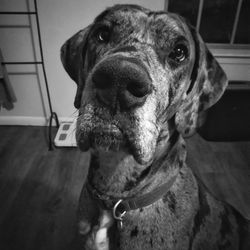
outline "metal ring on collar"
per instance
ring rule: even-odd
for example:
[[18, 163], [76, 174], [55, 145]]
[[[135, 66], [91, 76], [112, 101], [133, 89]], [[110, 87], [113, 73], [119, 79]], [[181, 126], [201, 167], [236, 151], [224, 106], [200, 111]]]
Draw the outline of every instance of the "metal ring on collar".
[[[114, 204], [113, 211], [113, 215], [114, 219], [122, 221], [123, 218], [127, 211], [125, 210], [121, 213], [118, 212], [117, 210], [118, 206], [121, 204], [122, 200], [121, 198], [120, 201], [119, 199], [115, 205]], [[119, 213], [118, 215], [117, 212]]]

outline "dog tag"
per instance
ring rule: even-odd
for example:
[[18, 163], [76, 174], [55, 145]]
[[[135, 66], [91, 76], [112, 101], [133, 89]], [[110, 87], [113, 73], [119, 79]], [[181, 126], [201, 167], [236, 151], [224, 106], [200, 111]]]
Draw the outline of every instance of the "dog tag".
[[123, 221], [122, 220], [118, 220], [117, 223], [118, 229], [121, 230], [122, 230], [123, 226]]

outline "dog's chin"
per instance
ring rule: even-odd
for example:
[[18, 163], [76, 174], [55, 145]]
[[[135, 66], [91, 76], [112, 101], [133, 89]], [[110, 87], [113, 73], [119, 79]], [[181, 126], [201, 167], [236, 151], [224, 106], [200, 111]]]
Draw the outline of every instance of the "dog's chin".
[[89, 150], [99, 151], [103, 153], [104, 152], [125, 152], [125, 153], [133, 156], [134, 160], [138, 163], [142, 165], [147, 165], [151, 164], [152, 160], [152, 155], [153, 150], [148, 151], [150, 152], [145, 153], [143, 146], [138, 143], [136, 139], [129, 139], [120, 132], [116, 132], [114, 133], [106, 131], [97, 132], [99, 131], [93, 131], [87, 134], [82, 133], [77, 136], [77, 140], [78, 146], [81, 151], [85, 152]]

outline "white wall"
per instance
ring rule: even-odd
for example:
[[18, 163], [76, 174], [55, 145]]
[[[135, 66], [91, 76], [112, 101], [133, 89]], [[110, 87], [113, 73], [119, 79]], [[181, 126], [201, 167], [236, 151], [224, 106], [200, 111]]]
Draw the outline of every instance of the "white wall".
[[[74, 117], [76, 114], [73, 104], [76, 87], [74, 83], [68, 76], [61, 65], [60, 58], [60, 48], [64, 41], [76, 32], [93, 21], [94, 17], [107, 7], [111, 6], [116, 3], [129, 3], [138, 4], [149, 8], [153, 10], [164, 10], [164, 0], [70, 0], [38, 0], [38, 7], [45, 64], [53, 108], [61, 120], [65, 117]], [[32, 65], [11, 65], [7, 66], [8, 72], [14, 72], [14, 74], [10, 74], [9, 77], [17, 97], [14, 110], [7, 111], [3, 108], [0, 112], [0, 124], [40, 125], [44, 125], [49, 115], [43, 76], [40, 65], [38, 66], [39, 76], [39, 80], [35, 73], [36, 67]], [[38, 60], [40, 59], [37, 41], [36, 32], [34, 32], [35, 48], [36, 53], [33, 53], [30, 29], [26, 28], [7, 28], [0, 27], [0, 47], [3, 53], [5, 61], [33, 61], [36, 55]], [[27, 4], [26, 0], [1, 0], [0, 7], [0, 11], [27, 11]], [[14, 16], [0, 15], [0, 25], [25, 25], [29, 24], [29, 19], [25, 16]], [[33, 1], [29, 0], [28, 3], [33, 11]], [[34, 28], [35, 21], [33, 17], [32, 22]]]

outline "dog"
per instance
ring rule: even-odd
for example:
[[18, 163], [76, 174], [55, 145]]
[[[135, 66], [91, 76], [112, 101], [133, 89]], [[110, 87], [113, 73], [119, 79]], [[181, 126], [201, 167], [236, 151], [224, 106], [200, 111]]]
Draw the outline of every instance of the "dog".
[[227, 85], [227, 76], [207, 48], [197, 31], [179, 15], [161, 11], [154, 12], [136, 5], [116, 5], [107, 9], [95, 18], [94, 22], [71, 37], [61, 48], [61, 59], [67, 73], [78, 84], [74, 105], [79, 111], [76, 133], [76, 137], [79, 148], [83, 151], [90, 150], [91, 156], [87, 179], [80, 196], [78, 214], [78, 237], [79, 249], [100, 250], [116, 249], [127, 250], [172, 249], [170, 250], [225, 249], [230, 250], [243, 249], [244, 238], [246, 234], [242, 227], [242, 222], [230, 207], [214, 198], [194, 175], [186, 163], [186, 148], [184, 139], [196, 133], [204, 122], [207, 109], [217, 102], [222, 95]]

